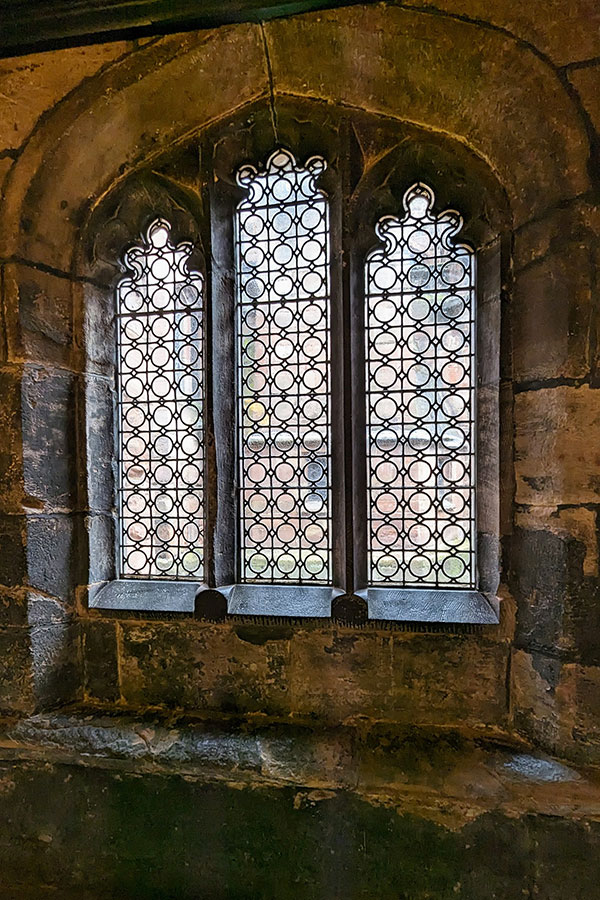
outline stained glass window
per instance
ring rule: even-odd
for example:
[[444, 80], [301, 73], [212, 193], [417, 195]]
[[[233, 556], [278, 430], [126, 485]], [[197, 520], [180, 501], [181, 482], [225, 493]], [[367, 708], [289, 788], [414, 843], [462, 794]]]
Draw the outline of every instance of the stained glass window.
[[434, 215], [434, 193], [426, 185], [417, 183], [404, 194], [405, 217], [385, 217], [378, 222], [377, 233], [383, 244], [369, 254], [366, 266], [366, 345], [369, 580], [371, 584], [467, 588], [476, 586], [475, 539], [475, 257], [471, 248], [455, 241], [463, 220], [454, 210]]
[[314, 182], [326, 167], [322, 158], [312, 157], [302, 167], [287, 150], [278, 149], [270, 156], [261, 172], [247, 165], [238, 172], [238, 183], [248, 192], [235, 212], [235, 251], [237, 286], [237, 368], [241, 581], [330, 583], [331, 579], [331, 488], [329, 274], [329, 231], [327, 198]]
[[203, 468], [202, 311], [203, 282], [200, 273], [189, 270], [190, 243], [173, 244], [168, 223], [157, 219], [148, 229], [145, 240], [123, 256], [127, 274], [117, 285], [117, 372], [119, 548], [120, 575], [126, 578], [200, 578], [203, 571]]

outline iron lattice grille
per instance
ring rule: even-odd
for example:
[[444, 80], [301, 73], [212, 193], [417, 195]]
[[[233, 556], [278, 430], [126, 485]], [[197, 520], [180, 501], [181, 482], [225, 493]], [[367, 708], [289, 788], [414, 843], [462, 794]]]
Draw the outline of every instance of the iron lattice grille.
[[144, 245], [132, 247], [125, 255], [124, 264], [130, 273], [117, 285], [118, 461], [119, 557], [122, 578], [200, 578], [203, 570], [203, 516], [202, 277], [187, 267], [192, 248], [189, 243], [171, 244], [169, 224], [158, 219], [149, 227]]
[[385, 217], [378, 222], [377, 233], [385, 245], [369, 253], [366, 266], [367, 346], [366, 361], [369, 548], [369, 581], [407, 586], [475, 587], [475, 414], [475, 257], [471, 247], [453, 243], [463, 219], [454, 211], [433, 215], [434, 193], [426, 185], [416, 183], [404, 195], [405, 218]]
[[327, 199], [314, 183], [325, 168], [324, 159], [313, 157], [301, 168], [290, 153], [279, 148], [270, 156], [262, 173], [247, 165], [238, 172], [238, 183], [248, 191], [248, 196], [237, 205], [235, 219], [237, 319], [238, 416], [240, 540], [241, 549], [240, 574], [241, 581], [304, 583], [331, 581], [331, 548], [329, 312], [329, 232]]

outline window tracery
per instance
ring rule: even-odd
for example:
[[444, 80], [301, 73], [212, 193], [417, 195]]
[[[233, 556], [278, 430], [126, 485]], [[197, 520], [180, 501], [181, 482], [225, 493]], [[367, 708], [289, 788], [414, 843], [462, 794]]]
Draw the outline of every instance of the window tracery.
[[123, 258], [128, 274], [119, 281], [116, 292], [117, 388], [118, 545], [120, 574], [124, 578], [181, 579], [202, 577], [203, 565], [203, 490], [204, 466], [203, 415], [202, 276], [187, 267], [192, 245], [172, 243], [168, 222], [158, 219], [149, 226], [144, 242], [128, 249]]
[[369, 254], [366, 266], [366, 353], [369, 550], [369, 582], [419, 587], [476, 587], [475, 535], [475, 255], [469, 246], [454, 242], [463, 222], [456, 211], [433, 214], [434, 193], [420, 182], [409, 188], [404, 197], [405, 217], [380, 219], [375, 231], [384, 243]]
[[323, 158], [312, 157], [302, 168], [287, 150], [278, 149], [269, 157], [263, 172], [246, 165], [238, 172], [238, 182], [249, 194], [238, 204], [235, 215], [235, 242], [237, 293], [239, 498], [242, 581], [291, 582], [331, 582], [331, 496], [330, 473], [331, 443], [330, 426], [329, 241], [328, 202], [314, 182], [326, 167]]

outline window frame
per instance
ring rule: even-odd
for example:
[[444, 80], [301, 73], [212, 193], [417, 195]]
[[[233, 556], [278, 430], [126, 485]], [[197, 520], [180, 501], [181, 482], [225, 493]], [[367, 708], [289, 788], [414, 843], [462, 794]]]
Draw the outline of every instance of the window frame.
[[[486, 187], [477, 192], [477, 171], [467, 178], [446, 138], [434, 137], [435, 159], [428, 162], [425, 147], [433, 138], [415, 127], [370, 114], [328, 108], [317, 101], [291, 101], [280, 106], [275, 129], [270, 106], [263, 102], [223, 123], [214, 123], [193, 140], [200, 163], [200, 179], [193, 204], [184, 196], [195, 224], [181, 236], [202, 246], [205, 286], [205, 369], [206, 436], [205, 479], [206, 532], [204, 581], [179, 588], [180, 582], [158, 582], [160, 590], [148, 583], [145, 596], [113, 578], [89, 591], [89, 607], [163, 615], [176, 610], [217, 621], [228, 615], [297, 618], [331, 618], [351, 624], [364, 624], [369, 618], [366, 573], [366, 532], [360, 497], [366, 498], [366, 464], [364, 424], [364, 265], [367, 253], [376, 245], [375, 224], [384, 214], [402, 215], [401, 193], [416, 180], [430, 184], [436, 195], [435, 212], [451, 207], [465, 215], [466, 224], [460, 236], [477, 248], [477, 327], [478, 359], [477, 395], [480, 415], [482, 390], [486, 426], [477, 430], [477, 460], [484, 461], [485, 485], [480, 468], [477, 475], [479, 590], [481, 601], [475, 614], [465, 599], [462, 609], [434, 610], [426, 600], [385, 616], [388, 620], [458, 624], [492, 624], [497, 622], [499, 570], [499, 372], [502, 280], [504, 223], [498, 214], [494, 229], [473, 217], [452, 177], [457, 171], [466, 197], [474, 196], [484, 212], [494, 192]], [[264, 597], [253, 605], [236, 579], [237, 523], [234, 495], [236, 464], [234, 392], [222, 393], [219, 373], [235, 370], [235, 284], [233, 234], [233, 212], [243, 193], [235, 182], [235, 171], [246, 162], [261, 166], [279, 144], [292, 152], [300, 164], [312, 155], [324, 156], [329, 166], [319, 181], [329, 200], [331, 236], [331, 326], [338, 352], [331, 368], [344, 401], [333, 405], [334, 452], [332, 466], [338, 484], [333, 484], [334, 548], [334, 581], [329, 598], [298, 611], [291, 593], [310, 588], [274, 584], [268, 609]], [[367, 167], [362, 140], [366, 131], [375, 162]], [[161, 596], [151, 612], [142, 608], [154, 591]], [[170, 220], [164, 198], [153, 214]], [[413, 148], [406, 161], [407, 140]], [[388, 143], [386, 154], [377, 149]]]

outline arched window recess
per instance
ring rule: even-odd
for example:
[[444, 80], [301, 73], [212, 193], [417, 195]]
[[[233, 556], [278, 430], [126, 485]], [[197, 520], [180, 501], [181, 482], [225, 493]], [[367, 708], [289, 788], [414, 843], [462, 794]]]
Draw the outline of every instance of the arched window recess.
[[[495, 195], [470, 157], [462, 160], [461, 190], [452, 191], [452, 153], [418, 134], [398, 145], [396, 124], [367, 131], [374, 163], [367, 168], [358, 139], [363, 121], [348, 125], [346, 112], [338, 128], [312, 126], [298, 138], [298, 121], [280, 116], [278, 140], [266, 141], [260, 114], [224, 135], [220, 125], [200, 138], [201, 189], [195, 201], [168, 179], [142, 176], [144, 191], [116, 192], [97, 235], [98, 256], [106, 259], [118, 246], [123, 270], [112, 278], [114, 391], [111, 402], [116, 418], [114, 575], [90, 591], [90, 605], [106, 608], [183, 612], [218, 621], [227, 615], [430, 622], [472, 625], [495, 622], [499, 569], [501, 216], [489, 223]], [[197, 250], [209, 246], [205, 264]]]

